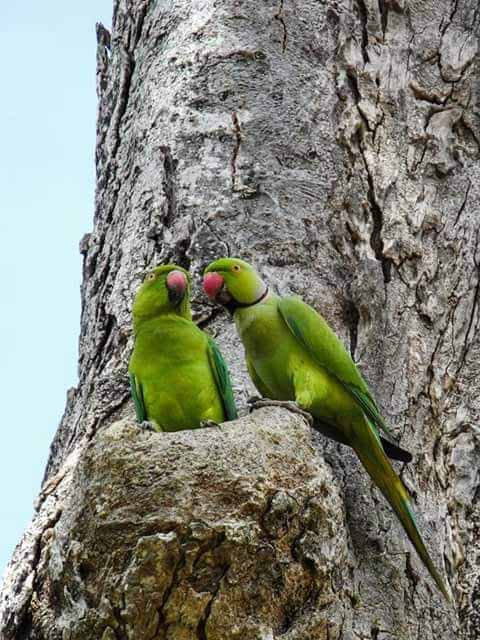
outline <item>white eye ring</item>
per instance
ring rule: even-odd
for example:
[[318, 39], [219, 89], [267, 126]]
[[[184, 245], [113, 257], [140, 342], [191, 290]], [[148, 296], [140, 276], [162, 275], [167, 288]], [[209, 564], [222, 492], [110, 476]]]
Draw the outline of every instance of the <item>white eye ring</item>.
[[154, 280], [156, 276], [155, 273], [151, 273], [147, 275], [146, 280], [148, 281], [152, 281]]
[[234, 265], [233, 268], [234, 271], [239, 272], [241, 269], [240, 265]]

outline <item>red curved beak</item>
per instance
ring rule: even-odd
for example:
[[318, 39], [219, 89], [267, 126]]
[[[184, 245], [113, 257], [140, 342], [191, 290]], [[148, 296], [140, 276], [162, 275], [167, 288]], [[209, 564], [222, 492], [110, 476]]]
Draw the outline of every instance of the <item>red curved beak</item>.
[[203, 281], [203, 288], [205, 292], [210, 299], [214, 300], [222, 288], [224, 283], [224, 280], [222, 276], [215, 272], [210, 272], [205, 275]]
[[167, 286], [172, 298], [176, 301], [178, 301], [182, 299], [184, 295], [187, 288], [187, 281], [185, 276], [181, 271], [175, 270], [168, 274], [166, 281]]

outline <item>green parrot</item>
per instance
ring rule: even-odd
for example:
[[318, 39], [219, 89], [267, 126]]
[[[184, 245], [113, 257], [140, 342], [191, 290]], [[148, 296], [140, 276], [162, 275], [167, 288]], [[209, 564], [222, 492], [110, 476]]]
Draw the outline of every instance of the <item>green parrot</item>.
[[[373, 397], [350, 355], [324, 319], [313, 309], [296, 296], [282, 298], [272, 293], [251, 265], [239, 259], [222, 258], [207, 266], [204, 277], [204, 291], [212, 299], [226, 307], [234, 318], [239, 335], [244, 345], [248, 370], [254, 384], [263, 397], [274, 400], [270, 404], [286, 404], [295, 409], [309, 414], [314, 427], [336, 440], [352, 447], [370, 476], [392, 507], [416, 550], [443, 595], [449, 600], [449, 594], [425, 547], [416, 524], [407, 490], [395, 472], [387, 456], [405, 461], [411, 461], [411, 455], [390, 441], [390, 434]], [[387, 437], [382, 439], [378, 430], [383, 431]]]
[[229, 374], [224, 360], [215, 342], [195, 325], [191, 318], [190, 299], [190, 277], [187, 271], [175, 265], [163, 265], [150, 271], [136, 294], [132, 311], [135, 342], [129, 366], [131, 390], [138, 422], [147, 427], [149, 422], [157, 431], [173, 431], [196, 428], [237, 418], [237, 414]]

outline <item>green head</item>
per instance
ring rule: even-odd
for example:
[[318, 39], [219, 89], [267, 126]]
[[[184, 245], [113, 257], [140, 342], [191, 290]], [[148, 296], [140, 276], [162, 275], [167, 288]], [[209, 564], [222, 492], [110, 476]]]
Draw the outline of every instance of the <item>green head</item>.
[[191, 320], [190, 297], [190, 290], [191, 282], [189, 273], [181, 267], [172, 264], [159, 266], [155, 268], [147, 274], [135, 297], [132, 310], [134, 329], [143, 321], [165, 314], [174, 314]]
[[259, 302], [265, 298], [268, 292], [268, 288], [252, 266], [245, 261], [235, 258], [223, 258], [211, 263], [205, 270], [203, 285], [205, 293], [212, 299], [226, 307], [232, 313], [239, 308], [251, 306]]

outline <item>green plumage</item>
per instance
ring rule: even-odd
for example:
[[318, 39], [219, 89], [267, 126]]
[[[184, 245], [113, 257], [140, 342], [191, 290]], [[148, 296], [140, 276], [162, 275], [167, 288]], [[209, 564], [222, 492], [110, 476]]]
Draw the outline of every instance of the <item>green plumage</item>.
[[[448, 592], [425, 547], [415, 522], [408, 494], [403, 484], [396, 474], [387, 456], [408, 460], [409, 455], [389, 440], [380, 438], [378, 428], [389, 436], [389, 432], [373, 397], [350, 355], [322, 317], [298, 297], [281, 298], [271, 293], [262, 297], [261, 292], [266, 292], [266, 286], [250, 265], [238, 259], [222, 259], [210, 264], [205, 273], [217, 274], [223, 278], [222, 302], [233, 312], [236, 325], [245, 349], [248, 370], [254, 384], [263, 396], [275, 400], [292, 400], [314, 417], [316, 427], [331, 437], [350, 446], [354, 449], [368, 473], [391, 505], [410, 539], [443, 595], [449, 600]], [[230, 295], [230, 300], [225, 299], [225, 289]], [[238, 299], [243, 303], [235, 308]]]
[[298, 341], [314, 358], [318, 366], [324, 368], [355, 400], [370, 420], [387, 435], [391, 437], [390, 432], [365, 382], [352, 359], [342, 343], [319, 314], [297, 297], [287, 297], [278, 301], [278, 310], [285, 323]]
[[[204, 420], [218, 423], [236, 418], [237, 414], [228, 370], [215, 342], [195, 325], [191, 318], [189, 295], [189, 273], [174, 265], [159, 266], [149, 274], [137, 293], [133, 307], [133, 318], [135, 341], [129, 368], [132, 395], [138, 422], [149, 420], [159, 432], [199, 428]], [[182, 296], [168, 288], [167, 276], [173, 272], [180, 272], [184, 274], [187, 284]]]

